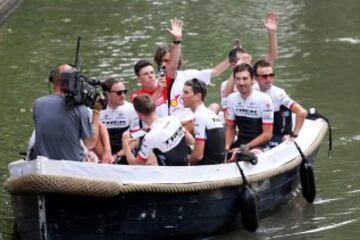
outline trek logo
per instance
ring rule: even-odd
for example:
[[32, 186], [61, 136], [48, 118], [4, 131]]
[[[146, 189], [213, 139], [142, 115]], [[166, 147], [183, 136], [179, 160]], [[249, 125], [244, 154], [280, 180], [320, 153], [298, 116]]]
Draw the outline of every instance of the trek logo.
[[177, 143], [179, 139], [181, 139], [185, 134], [184, 129], [182, 126], [178, 128], [173, 135], [170, 136], [167, 140], [163, 142], [166, 146], [168, 148], [172, 147], [175, 143]]
[[256, 116], [258, 115], [258, 111], [257, 109], [253, 109], [241, 108], [237, 107], [236, 109], [235, 107], [235, 112], [237, 115], [250, 116]]
[[128, 125], [126, 120], [106, 120], [102, 122], [108, 127], [111, 126], [126, 126]]

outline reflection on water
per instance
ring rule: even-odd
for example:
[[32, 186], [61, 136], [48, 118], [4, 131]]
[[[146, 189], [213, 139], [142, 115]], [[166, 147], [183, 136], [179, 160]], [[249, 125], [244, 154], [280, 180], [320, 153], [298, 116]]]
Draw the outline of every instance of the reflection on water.
[[[17, 12], [0, 28], [1, 86], [2, 94], [0, 101], [2, 108], [0, 126], [0, 178], [2, 183], [7, 177], [7, 163], [20, 157], [17, 153], [25, 149], [26, 141], [32, 130], [32, 103], [34, 99], [48, 93], [47, 78], [50, 69], [60, 62], [74, 62], [77, 35], [82, 36], [80, 59], [82, 71], [85, 75], [102, 79], [111, 74], [120, 75], [131, 89], [136, 87], [132, 66], [138, 60], [144, 58], [150, 59], [157, 44], [170, 40], [165, 30], [169, 24], [169, 19], [177, 15], [185, 21], [183, 52], [186, 68], [206, 68], [214, 66], [225, 58], [235, 38], [240, 38], [242, 45], [257, 59], [263, 57], [267, 50], [267, 39], [262, 20], [267, 9], [272, 9], [279, 14], [278, 36], [279, 56], [275, 66], [277, 84], [306, 107], [316, 106], [321, 113], [330, 118], [334, 131], [334, 159], [328, 161], [325, 142], [315, 165], [317, 196], [314, 205], [306, 204], [302, 198], [298, 197], [276, 214], [261, 221], [258, 233], [249, 233], [242, 230], [211, 238], [216, 239], [269, 239], [350, 239], [359, 234], [360, 198], [358, 153], [360, 136], [359, 97], [360, 82], [354, 74], [360, 60], [360, 36], [358, 11], [360, 4], [357, 0], [334, 0], [330, 2], [317, 1], [249, 0], [239, 1], [231, 0], [217, 1], [213, 0], [169, 1], [144, 0], [126, 1], [115, 0], [109, 1], [81, 0], [54, 1], [37, 0], [24, 2]], [[0, 239], [11, 239], [13, 219], [8, 195], [2, 187], [0, 191]], [[221, 81], [230, 76], [228, 71], [220, 77], [215, 79], [209, 90], [210, 94], [208, 102], [219, 101], [218, 90]]]

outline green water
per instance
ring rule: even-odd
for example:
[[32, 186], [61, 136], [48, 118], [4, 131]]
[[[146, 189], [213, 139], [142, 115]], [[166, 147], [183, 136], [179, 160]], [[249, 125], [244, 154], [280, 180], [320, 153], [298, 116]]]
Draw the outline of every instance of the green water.
[[[183, 48], [186, 68], [204, 68], [212, 66], [225, 58], [235, 38], [239, 37], [244, 47], [254, 55], [255, 59], [265, 55], [267, 39], [262, 20], [267, 9], [272, 9], [279, 14], [278, 36], [279, 58], [275, 65], [277, 85], [285, 88], [291, 96], [307, 108], [314, 106], [332, 121], [334, 133], [334, 159], [328, 160], [325, 142], [315, 165], [316, 180], [318, 193], [314, 205], [308, 205], [299, 197], [278, 213], [261, 221], [259, 231], [251, 234], [242, 230], [214, 237], [215, 239], [266, 239], [355, 239], [360, 233], [360, 168], [359, 164], [360, 142], [360, 78], [356, 75], [360, 58], [360, 2], [355, 0], [310, 1], [280, 0], [239, 1], [233, 0], [217, 1], [213, 0], [171, 1], [140, 0], [132, 1], [109, 0], [105, 1], [85, 0], [48, 1], [42, 0], [25, 1], [21, 6], [0, 28], [0, 86], [1, 91], [0, 132], [0, 178], [1, 184], [7, 177], [7, 163], [20, 158], [18, 152], [24, 150], [33, 127], [31, 107], [33, 100], [48, 93], [47, 77], [51, 68], [62, 62], [73, 63], [77, 36], [82, 36], [81, 67], [84, 74], [101, 79], [111, 74], [119, 74], [126, 82], [130, 89], [136, 87], [132, 66], [138, 60], [144, 58], [150, 59], [157, 43], [170, 40], [164, 28], [169, 27], [169, 20], [176, 15], [185, 21]], [[12, 239], [12, 227], [13, 219], [8, 195], [2, 187], [0, 193], [0, 239]], [[208, 102], [219, 101], [218, 86], [231, 72], [227, 71], [221, 77], [214, 79]]]

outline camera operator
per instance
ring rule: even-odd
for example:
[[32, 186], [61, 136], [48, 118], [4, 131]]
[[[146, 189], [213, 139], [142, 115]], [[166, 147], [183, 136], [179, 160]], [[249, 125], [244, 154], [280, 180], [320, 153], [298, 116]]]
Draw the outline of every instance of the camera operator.
[[49, 81], [53, 83], [53, 94], [41, 97], [35, 100], [33, 108], [33, 113], [36, 135], [34, 150], [36, 156], [44, 156], [50, 159], [61, 160], [66, 160], [83, 161], [84, 157], [84, 150], [79, 141], [83, 140], [85, 146], [89, 149], [94, 148], [99, 134], [99, 114], [102, 107], [98, 96], [94, 106], [91, 124], [90, 122], [89, 113], [85, 105], [79, 104], [72, 104], [67, 101], [64, 96], [65, 91], [63, 81], [76, 73], [77, 69], [67, 64], [63, 64], [52, 70], [49, 77]]

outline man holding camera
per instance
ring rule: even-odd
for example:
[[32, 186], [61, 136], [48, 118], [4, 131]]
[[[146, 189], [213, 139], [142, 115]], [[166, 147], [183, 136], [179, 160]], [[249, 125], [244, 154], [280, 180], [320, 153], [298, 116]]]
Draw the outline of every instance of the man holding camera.
[[82, 161], [84, 158], [84, 150], [81, 144], [82, 139], [85, 146], [89, 149], [94, 148], [99, 134], [99, 114], [102, 107], [98, 97], [94, 106], [91, 124], [88, 110], [85, 105], [72, 104], [66, 101], [64, 94], [66, 91], [66, 84], [62, 84], [66, 79], [73, 78], [77, 73], [77, 69], [67, 64], [60, 65], [50, 73], [49, 81], [53, 83], [53, 94], [41, 97], [35, 100], [33, 108], [33, 113], [36, 137], [34, 147], [35, 156], [44, 156], [50, 159], [59, 160], [67, 160]]

